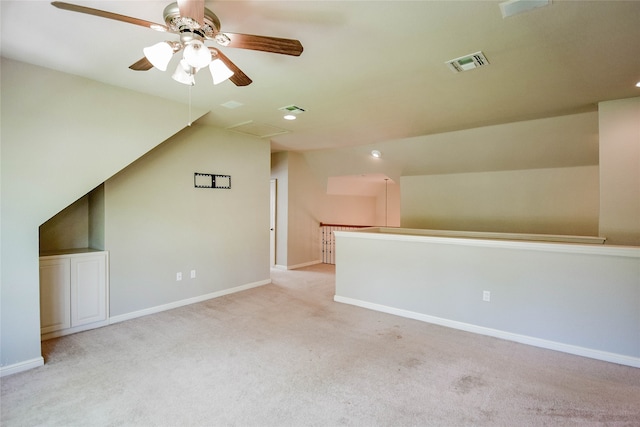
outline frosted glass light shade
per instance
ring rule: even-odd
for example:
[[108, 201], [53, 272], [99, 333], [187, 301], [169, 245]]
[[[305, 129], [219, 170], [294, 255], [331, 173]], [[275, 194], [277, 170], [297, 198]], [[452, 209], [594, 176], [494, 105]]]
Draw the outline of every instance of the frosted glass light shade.
[[194, 75], [196, 71], [188, 64], [186, 60], [182, 59], [178, 65], [172, 77], [176, 81], [180, 83], [193, 86], [195, 83]]
[[154, 67], [162, 71], [166, 71], [168, 65], [174, 53], [172, 47], [166, 42], [161, 42], [145, 48], [143, 50], [145, 56]]
[[228, 79], [235, 73], [227, 67], [222, 60], [216, 59], [210, 62], [209, 67], [212, 77], [214, 86]]
[[193, 40], [186, 45], [184, 49], [183, 58], [192, 67], [198, 69], [206, 67], [210, 63], [212, 58], [211, 53], [207, 47], [199, 40]]

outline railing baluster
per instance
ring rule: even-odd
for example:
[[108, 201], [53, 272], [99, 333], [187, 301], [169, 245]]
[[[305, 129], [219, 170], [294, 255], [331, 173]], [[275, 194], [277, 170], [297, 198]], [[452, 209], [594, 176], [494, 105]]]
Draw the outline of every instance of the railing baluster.
[[322, 262], [328, 264], [335, 264], [335, 250], [336, 252], [334, 231], [351, 230], [370, 227], [371, 226], [335, 224], [329, 224], [319, 223], [322, 230], [320, 234], [321, 238], [321, 242]]

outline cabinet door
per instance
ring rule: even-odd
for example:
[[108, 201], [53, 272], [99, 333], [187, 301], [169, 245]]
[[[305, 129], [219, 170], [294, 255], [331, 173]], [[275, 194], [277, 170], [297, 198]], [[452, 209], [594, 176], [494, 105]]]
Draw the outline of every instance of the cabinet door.
[[60, 259], [44, 260], [40, 262], [40, 311], [41, 333], [43, 334], [71, 327], [70, 302], [70, 264], [69, 259]]
[[93, 256], [89, 256], [75, 257], [71, 258], [71, 326], [73, 327], [104, 320], [107, 318], [106, 296], [106, 258], [104, 254]]

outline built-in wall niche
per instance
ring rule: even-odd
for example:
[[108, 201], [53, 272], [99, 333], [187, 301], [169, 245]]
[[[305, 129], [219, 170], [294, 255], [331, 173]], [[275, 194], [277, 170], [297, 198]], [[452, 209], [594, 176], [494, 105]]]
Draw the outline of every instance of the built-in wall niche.
[[39, 228], [39, 247], [41, 255], [49, 253], [90, 248], [104, 251], [104, 185], [102, 184], [97, 187], [64, 209], [44, 223]]

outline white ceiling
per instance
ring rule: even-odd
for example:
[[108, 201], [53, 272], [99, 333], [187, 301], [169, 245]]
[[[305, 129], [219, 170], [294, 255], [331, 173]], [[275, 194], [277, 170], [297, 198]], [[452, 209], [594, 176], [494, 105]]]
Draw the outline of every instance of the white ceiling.
[[[249, 121], [290, 131], [271, 138], [272, 149], [300, 151], [362, 145], [415, 136], [595, 110], [600, 101], [640, 96], [640, 89], [634, 86], [640, 79], [640, 1], [554, 1], [551, 5], [503, 20], [498, 1], [209, 1], [205, 3], [222, 21], [222, 30], [297, 39], [305, 46], [300, 58], [232, 48], [220, 49], [254, 81], [248, 87], [237, 87], [228, 81], [214, 87], [203, 70], [198, 75], [192, 93], [193, 104], [211, 111], [204, 120], [225, 128]], [[128, 66], [142, 57], [142, 48], [163, 40], [177, 40], [177, 36], [155, 32], [147, 28], [55, 8], [45, 1], [1, 1], [2, 56], [114, 85], [187, 103], [189, 88], [170, 79], [176, 57], [166, 73], [154, 69], [144, 72], [129, 71]], [[170, 1], [69, 1], [70, 2], [163, 24], [162, 10]], [[444, 61], [478, 51], [483, 51], [491, 65], [460, 74], [451, 72]], [[285, 121], [279, 108], [292, 103], [307, 110], [294, 121]], [[231, 100], [244, 104], [232, 110], [220, 105]]]

